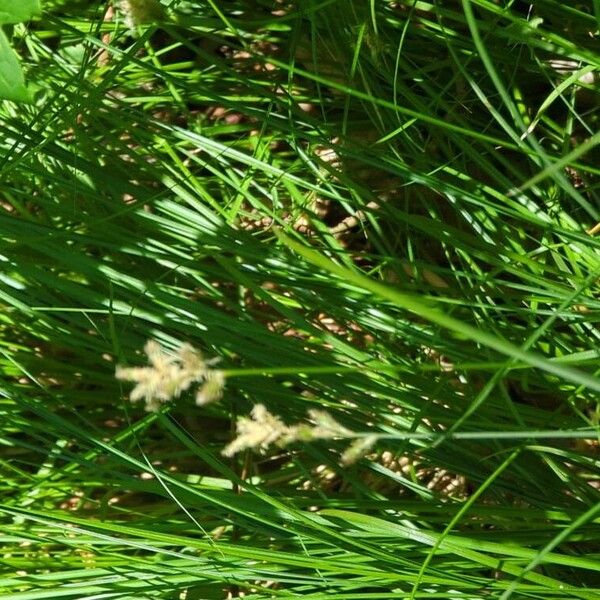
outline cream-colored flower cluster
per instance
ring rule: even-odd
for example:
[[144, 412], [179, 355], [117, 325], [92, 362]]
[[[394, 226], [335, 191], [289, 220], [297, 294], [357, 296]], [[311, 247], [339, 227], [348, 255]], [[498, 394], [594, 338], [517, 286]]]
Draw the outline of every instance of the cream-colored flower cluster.
[[119, 7], [125, 18], [126, 26], [132, 29], [140, 25], [162, 22], [166, 17], [165, 12], [161, 4], [158, 0], [120, 0]]
[[[297, 441], [308, 442], [318, 439], [355, 438], [356, 434], [339, 423], [327, 412], [315, 409], [309, 409], [308, 414], [312, 424], [301, 423], [290, 426], [285, 425], [279, 417], [270, 413], [262, 404], [258, 404], [253, 407], [250, 418], [246, 417], [239, 417], [236, 425], [237, 437], [221, 452], [225, 456], [230, 457], [243, 450], [250, 449], [265, 451], [272, 444], [282, 447]], [[377, 435], [357, 438], [342, 455], [341, 460], [342, 464], [348, 465], [353, 463], [368, 452], [377, 440]]]
[[202, 384], [196, 394], [196, 405], [204, 405], [221, 398], [226, 379], [222, 371], [211, 368], [215, 361], [205, 361], [201, 353], [189, 344], [184, 344], [173, 354], [168, 353], [155, 341], [151, 340], [146, 343], [144, 349], [150, 364], [146, 367], [116, 367], [116, 378], [120, 380], [131, 381], [137, 383], [130, 393], [130, 401], [135, 402], [144, 399], [147, 411], [156, 412], [164, 402], [177, 398], [195, 384]]
[[326, 412], [313, 409], [309, 411], [309, 416], [315, 425], [311, 425], [302, 423], [290, 426], [285, 425], [279, 417], [270, 413], [262, 404], [258, 404], [253, 407], [250, 418], [246, 417], [239, 417], [237, 423], [237, 437], [223, 450], [222, 455], [230, 457], [245, 449], [256, 449], [265, 450], [269, 445], [276, 444], [281, 447], [296, 441], [309, 441], [317, 439], [325, 439], [342, 438], [351, 436], [354, 434], [336, 421]]
[[[116, 367], [116, 379], [137, 383], [130, 393], [130, 401], [135, 402], [144, 399], [147, 411], [157, 411], [163, 403], [176, 398], [196, 384], [200, 386], [196, 393], [196, 404], [200, 406], [220, 399], [225, 385], [225, 375], [223, 371], [212, 368], [215, 359], [206, 361], [198, 350], [188, 344], [184, 344], [174, 353], [167, 352], [155, 341], [148, 341], [144, 349], [150, 364], [146, 367]], [[288, 426], [277, 416], [269, 412], [263, 404], [256, 404], [249, 417], [243, 416], [238, 418], [236, 426], [237, 436], [222, 452], [223, 456], [231, 457], [247, 448], [262, 451], [274, 444], [281, 447], [297, 441], [307, 442], [319, 439], [354, 439], [341, 458], [342, 464], [351, 464], [367, 453], [377, 441], [378, 435], [359, 435], [338, 423], [329, 413], [315, 409], [308, 410], [309, 423], [300, 423]]]

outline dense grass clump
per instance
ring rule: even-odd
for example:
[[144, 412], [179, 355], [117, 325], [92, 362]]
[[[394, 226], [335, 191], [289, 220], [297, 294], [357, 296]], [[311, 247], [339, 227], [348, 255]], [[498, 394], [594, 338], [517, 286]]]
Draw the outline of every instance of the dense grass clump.
[[339, 600], [442, 598], [477, 600], [598, 598], [600, 594], [599, 360], [600, 356], [599, 47], [600, 3], [553, 1], [274, 0], [102, 2], [45, 0], [42, 20], [14, 27], [13, 39], [34, 89], [32, 104], [0, 103], [0, 330], [2, 598], [297, 598]]

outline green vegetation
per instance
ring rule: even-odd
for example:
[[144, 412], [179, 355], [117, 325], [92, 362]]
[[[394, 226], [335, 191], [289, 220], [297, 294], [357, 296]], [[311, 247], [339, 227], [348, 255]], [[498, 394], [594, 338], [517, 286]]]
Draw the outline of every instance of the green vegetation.
[[[600, 2], [363, 0], [98, 2], [45, 0], [42, 18], [14, 25], [11, 37], [33, 91], [30, 103], [0, 102], [0, 474], [1, 599], [102, 598], [380, 600], [427, 598], [478, 600], [599, 598], [600, 592], [599, 360], [600, 356], [599, 48]], [[165, 369], [194, 362], [196, 371], [150, 406], [129, 401], [137, 372], [116, 367], [145, 367], [147, 340], [158, 342], [148, 354]], [[270, 419], [279, 433], [258, 440], [254, 451], [231, 445], [237, 433]], [[210, 383], [215, 372], [226, 387], [195, 401], [195, 385]]]
[[39, 0], [22, 0], [17, 4], [11, 0], [0, 0], [0, 99], [6, 99], [16, 101], [30, 101], [30, 95], [25, 85], [21, 66], [18, 57], [11, 47], [2, 26], [6, 25], [10, 26], [40, 15], [40, 7]]

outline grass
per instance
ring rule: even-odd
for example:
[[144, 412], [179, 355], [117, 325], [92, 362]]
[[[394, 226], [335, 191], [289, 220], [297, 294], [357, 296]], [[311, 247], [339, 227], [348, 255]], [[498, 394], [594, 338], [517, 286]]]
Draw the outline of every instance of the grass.
[[[36, 90], [32, 105], [0, 105], [0, 404], [1, 410], [0, 597], [10, 599], [79, 598], [306, 598], [312, 600], [469, 599], [589, 599], [600, 595], [600, 520], [598, 447], [600, 219], [598, 187], [598, 36], [600, 8], [597, 2], [377, 1], [344, 0], [163, 2], [167, 21], [131, 28], [104, 3], [46, 0], [42, 21], [15, 27], [14, 41]], [[219, 359], [228, 380], [222, 400], [199, 408], [189, 392], [152, 414], [128, 400], [130, 386], [114, 379], [116, 365], [144, 365], [142, 349], [149, 338], [174, 351], [184, 341]], [[304, 421], [310, 409], [322, 409], [359, 436], [377, 438], [373, 450], [349, 467], [338, 464], [348, 440], [318, 440], [224, 458], [220, 453], [235, 435], [235, 421], [260, 403], [288, 424]]]

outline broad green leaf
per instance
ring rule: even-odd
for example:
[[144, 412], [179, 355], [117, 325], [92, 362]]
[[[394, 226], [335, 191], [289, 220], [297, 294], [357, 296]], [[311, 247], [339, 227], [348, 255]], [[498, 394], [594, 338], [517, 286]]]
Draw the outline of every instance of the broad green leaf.
[[21, 102], [26, 102], [30, 100], [30, 95], [25, 85], [22, 69], [17, 56], [11, 47], [3, 31], [0, 28], [0, 97], [9, 100]]
[[41, 5], [39, 0], [0, 0], [0, 24], [14, 24], [27, 21], [41, 14]]

